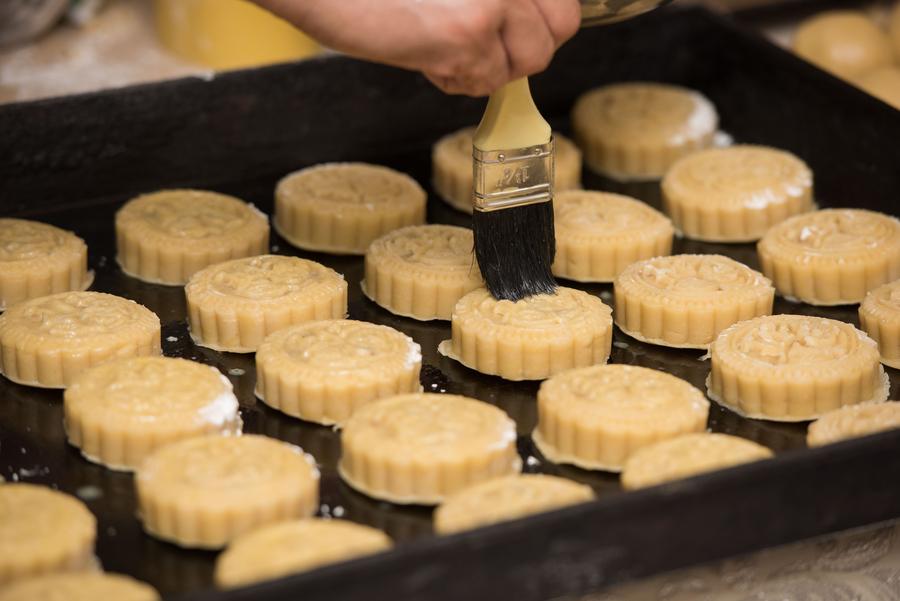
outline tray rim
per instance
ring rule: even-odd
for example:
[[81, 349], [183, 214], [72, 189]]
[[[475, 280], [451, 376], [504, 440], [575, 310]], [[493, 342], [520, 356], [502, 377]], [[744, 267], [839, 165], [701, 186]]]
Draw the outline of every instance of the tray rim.
[[[661, 502], [684, 505], [708, 495], [710, 491], [726, 489], [753, 478], [774, 480], [799, 468], [808, 468], [879, 455], [891, 451], [898, 457], [890, 466], [894, 478], [900, 476], [900, 430], [874, 435], [825, 447], [784, 453], [769, 461], [725, 470], [654, 488], [622, 495], [449, 537], [437, 537], [400, 546], [391, 552], [232, 591], [209, 591], [177, 596], [181, 598], [203, 601], [270, 598], [275, 599], [290, 599], [305, 588], [314, 589], [309, 599], [328, 598], [342, 587], [353, 586], [353, 575], [361, 572], [382, 573], [392, 570], [400, 572], [409, 560], [421, 561], [424, 554], [432, 560], [444, 552], [469, 551], [462, 554], [473, 565], [484, 556], [485, 549], [496, 548], [528, 531], [540, 529], [550, 531], [562, 524], [586, 520], [607, 519], [612, 515], [645, 511]], [[60, 106], [93, 98], [139, 93], [143, 89], [157, 89], [162, 86], [175, 86], [196, 76], [174, 80], [11, 104], [0, 107], [0, 114], [14, 114], [19, 110]], [[808, 529], [808, 537], [900, 516], [900, 490], [893, 490], [887, 505], [896, 506], [889, 511], [880, 506], [873, 508], [866, 519], [861, 518]], [[749, 39], [763, 51], [790, 55], [758, 35], [742, 30], [729, 19], [700, 8], [684, 8], [678, 12], [697, 15], [729, 29], [732, 34]], [[634, 577], [646, 576], [666, 570], [653, 570], [643, 573], [638, 570], [631, 574], [619, 573], [603, 581], [604, 585]], [[390, 593], [394, 599], [417, 599], [417, 591]], [[346, 599], [369, 598], [368, 591], [347, 591]], [[833, 81], [840, 81], [808, 64], [807, 69]], [[242, 71], [219, 74], [216, 79], [241, 77]], [[742, 553], [772, 545], [759, 543], [743, 548]], [[497, 596], [478, 596], [473, 592], [471, 599], [495, 599]], [[346, 60], [339, 57], [322, 57], [314, 61]], [[276, 71], [284, 68], [285, 64], [260, 69]], [[53, 211], [70, 209], [77, 205], [53, 207]], [[692, 565], [675, 562], [668, 569]], [[883, 103], [871, 98], [873, 110]], [[769, 535], [778, 543], [791, 542]], [[437, 595], [430, 599], [451, 599]]]

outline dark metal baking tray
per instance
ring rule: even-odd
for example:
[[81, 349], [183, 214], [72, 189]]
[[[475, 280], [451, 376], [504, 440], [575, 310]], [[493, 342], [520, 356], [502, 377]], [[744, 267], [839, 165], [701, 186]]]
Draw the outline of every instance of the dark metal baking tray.
[[890, 8], [894, 0], [748, 0], [737, 5], [731, 13], [733, 17], [739, 21], [759, 25], [766, 25], [780, 23], [798, 22], [803, 19], [828, 10], [863, 10], [879, 6]]
[[[442, 96], [418, 75], [335, 57], [222, 75], [210, 81], [190, 79], [0, 108], [0, 213], [44, 220], [74, 230], [88, 241], [96, 288], [144, 303], [162, 317], [164, 353], [209, 363], [228, 373], [240, 398], [246, 429], [297, 443], [314, 455], [323, 468], [322, 511], [383, 528], [400, 543], [393, 552], [229, 593], [208, 592], [214, 554], [179, 549], [141, 534], [130, 477], [86, 462], [65, 442], [59, 392], [22, 387], [0, 379], [0, 474], [82, 494], [99, 519], [98, 553], [107, 570], [126, 572], [155, 585], [167, 595], [188, 594], [196, 600], [254, 599], [537, 600], [595, 591], [611, 583], [900, 516], [900, 430], [814, 450], [804, 450], [804, 426], [747, 420], [713, 405], [710, 427], [758, 441], [777, 451], [777, 459], [623, 495], [615, 477], [551, 464], [540, 459], [528, 436], [534, 425], [536, 383], [513, 383], [475, 373], [436, 354], [436, 345], [450, 333], [447, 323], [423, 323], [390, 315], [360, 295], [361, 259], [297, 252], [275, 236], [272, 251], [312, 257], [344, 273], [350, 283], [350, 317], [391, 325], [413, 336], [423, 346], [425, 389], [466, 394], [498, 405], [515, 418], [529, 469], [562, 475], [595, 486], [598, 502], [455, 536], [433, 538], [428, 509], [395, 507], [360, 496], [341, 483], [334, 472], [340, 441], [333, 431], [286, 417], [255, 401], [252, 357], [197, 348], [188, 338], [182, 289], [145, 284], [124, 276], [114, 263], [113, 214], [132, 194], [172, 186], [204, 187], [236, 194], [271, 213], [273, 183], [288, 171], [321, 161], [369, 160], [397, 167], [429, 185], [429, 147], [439, 135], [477, 121], [484, 101]], [[818, 201], [823, 206], [858, 206], [896, 213], [900, 184], [900, 113], [704, 10], [666, 11], [625, 24], [581, 32], [533, 82], [537, 101], [559, 130], [568, 131], [567, 114], [577, 94], [603, 83], [637, 79], [675, 82], [704, 91], [719, 107], [723, 128], [740, 140], [791, 149], [815, 169]], [[663, 369], [702, 387], [709, 367], [699, 353], [644, 345], [616, 331], [612, 361]], [[705, 244], [681, 240], [676, 252], [721, 252], [757, 267], [754, 246]], [[658, 207], [658, 185], [619, 185], [586, 173], [585, 186], [631, 193]], [[775, 310], [833, 317], [856, 323], [855, 307], [823, 309], [778, 300]], [[468, 219], [431, 197], [428, 221], [465, 224]], [[610, 300], [610, 286], [577, 286]], [[895, 397], [900, 379], [891, 369]]]

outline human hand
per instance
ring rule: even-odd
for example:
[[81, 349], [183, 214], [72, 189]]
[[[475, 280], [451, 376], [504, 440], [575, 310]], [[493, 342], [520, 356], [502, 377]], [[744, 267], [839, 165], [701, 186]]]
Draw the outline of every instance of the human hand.
[[448, 94], [487, 95], [509, 81], [543, 71], [560, 45], [574, 35], [580, 24], [580, 4], [578, 0], [254, 0], [259, 4], [291, 22], [324, 45], [352, 56], [422, 72], [432, 82]]

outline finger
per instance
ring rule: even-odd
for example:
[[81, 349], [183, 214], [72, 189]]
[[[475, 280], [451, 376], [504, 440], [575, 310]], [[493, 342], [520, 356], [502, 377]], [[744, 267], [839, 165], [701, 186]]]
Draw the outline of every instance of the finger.
[[499, 30], [480, 56], [475, 56], [475, 61], [467, 71], [459, 76], [467, 88], [463, 93], [472, 96], [486, 96], [510, 81], [512, 77], [510, 66], [510, 60]]
[[451, 78], [444, 76], [428, 73], [424, 73], [425, 77], [436, 87], [447, 94], [454, 94], [454, 87]]
[[533, 0], [536, 6], [541, 13], [555, 42], [557, 48], [573, 36], [579, 29], [581, 22], [581, 8], [579, 0]]
[[465, 95], [478, 96], [477, 89], [475, 94], [471, 93], [473, 89], [472, 84], [461, 79], [449, 77], [436, 76], [429, 74], [425, 74], [426, 78], [430, 81], [444, 93], [452, 95]]
[[492, 39], [482, 39], [478, 47], [468, 50], [462, 49], [454, 53], [450, 59], [426, 69], [426, 76], [441, 89], [449, 93], [473, 96], [486, 96], [506, 83], [511, 79], [508, 54], [500, 36], [500, 31], [495, 31]]
[[499, 85], [475, 79], [460, 77], [448, 77], [427, 73], [425, 73], [426, 78], [445, 93], [456, 95], [465, 95], [475, 97], [481, 97], [486, 96], [499, 87]]
[[426, 74], [426, 78], [428, 79], [443, 92], [450, 95], [466, 95], [470, 88], [461, 80], [446, 77], [434, 76]]
[[543, 71], [549, 63], [556, 48], [556, 42], [541, 12], [537, 7], [533, 0], [517, 0], [510, 3], [501, 31], [501, 35], [509, 62], [510, 77], [514, 79]]

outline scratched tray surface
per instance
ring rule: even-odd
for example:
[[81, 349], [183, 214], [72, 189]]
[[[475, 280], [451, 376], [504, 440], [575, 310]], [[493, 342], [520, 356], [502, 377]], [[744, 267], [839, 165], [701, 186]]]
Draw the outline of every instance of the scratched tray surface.
[[[335, 468], [340, 452], [339, 435], [331, 429], [305, 423], [268, 408], [254, 397], [255, 373], [253, 355], [222, 353], [193, 345], [188, 333], [183, 289], [144, 283], [124, 275], [115, 264], [114, 211], [135, 192], [191, 184], [237, 195], [272, 214], [272, 191], [278, 178], [291, 169], [318, 161], [366, 159], [410, 173], [429, 191], [428, 222], [467, 225], [470, 219], [441, 203], [430, 188], [430, 146], [438, 136], [477, 119], [481, 102], [443, 97], [412, 76], [332, 58], [316, 63], [239, 73], [215, 81], [216, 99], [208, 98], [201, 82], [180, 82], [57, 102], [58, 109], [82, 110], [80, 118], [55, 124], [62, 129], [84, 127], [87, 134], [42, 141], [12, 134], [6, 143], [17, 147], [12, 161], [0, 163], [0, 199], [0, 214], [41, 219], [76, 232], [87, 241], [96, 278], [92, 289], [135, 299], [161, 316], [163, 353], [213, 365], [229, 377], [240, 400], [245, 432], [260, 433], [299, 445], [315, 456], [322, 473], [320, 514], [341, 517], [383, 529], [401, 545], [432, 536], [430, 508], [393, 506], [359, 495], [340, 481]], [[854, 204], [896, 213], [888, 189], [900, 189], [900, 169], [884, 169], [893, 159], [876, 153], [880, 166], [863, 159], [841, 171], [834, 167], [851, 159], [828, 152], [826, 132], [806, 110], [828, 111], [815, 96], [800, 100], [794, 96], [830, 90], [844, 102], [838, 116], [847, 120], [863, 109], [872, 111], [891, 132], [900, 132], [900, 123], [886, 107], [755, 40], [743, 38], [703, 12], [659, 16], [605, 30], [582, 33], [534, 83], [535, 93], [557, 130], [568, 132], [567, 112], [578, 93], [599, 84], [628, 78], [666, 80], [704, 90], [719, 106], [724, 128], [738, 139], [784, 147], [797, 152], [817, 170], [818, 197], [823, 206]], [[7, 479], [47, 484], [81, 496], [98, 518], [98, 553], [105, 569], [132, 574], [170, 595], [210, 588], [215, 554], [181, 549], [144, 535], [137, 519], [132, 476], [92, 464], [66, 443], [60, 392], [18, 386], [0, 377], [0, 474]], [[528, 437], [535, 425], [536, 382], [509, 382], [472, 371], [438, 354], [435, 347], [450, 334], [448, 322], [421, 322], [392, 315], [362, 296], [363, 259], [297, 251], [273, 232], [271, 252], [315, 259], [345, 275], [349, 283], [349, 317], [391, 326], [413, 337], [423, 349], [422, 385], [426, 391], [463, 394], [497, 405], [515, 419], [526, 471], [555, 474], [592, 485], [602, 502], [623, 494], [615, 476], [544, 462]], [[291, 89], [317, 88], [317, 103], [332, 103], [328, 88], [315, 78], [345, 75], [345, 69], [356, 74], [348, 85], [374, 103], [407, 95], [418, 102], [404, 107], [414, 124], [397, 123], [397, 145], [381, 140], [380, 115], [361, 108], [359, 100], [331, 106], [335, 111], [357, 106], [358, 114], [344, 111], [334, 128], [345, 127], [360, 139], [346, 147], [306, 144], [274, 123], [268, 131], [247, 90], [267, 87], [276, 112], [292, 109]], [[165, 99], [173, 92], [199, 95], [213, 105], [224, 95], [224, 103], [195, 118], [208, 129], [196, 156], [171, 143], [116, 163], [116, 154], [104, 158], [89, 135], [92, 122], [104, 123], [101, 113], [121, 104], [135, 110], [160, 102], [172, 113], [185, 102]], [[700, 351], [668, 349], [635, 341], [616, 330], [610, 361], [662, 369], [703, 389], [709, 368]], [[712, 403], [709, 428], [755, 440], [781, 454], [805, 447], [805, 426], [745, 419]], [[245, 163], [228, 165], [237, 150], [227, 148], [240, 132], [231, 123], [235, 114], [257, 119], [266, 139], [247, 151]], [[676, 240], [674, 252], [722, 253], [758, 269], [754, 244], [725, 245]], [[619, 184], [585, 172], [584, 187], [630, 194], [660, 208], [658, 184]], [[830, 317], [858, 325], [856, 307], [818, 308], [777, 299], [774, 311]], [[188, 108], [181, 122], [166, 114], [144, 120], [147, 135], [158, 129], [177, 137], [179, 129], [192, 130], [194, 117]], [[91, 178], [80, 174], [58, 154], [68, 145], [69, 151], [90, 147]], [[754, 86], [766, 86], [779, 62], [787, 60], [788, 79], [754, 96]], [[611, 286], [563, 283], [596, 294], [611, 305]], [[878, 140], [883, 132], [874, 125], [853, 134], [861, 140]], [[166, 169], [156, 169], [152, 161], [134, 165], [141, 154], [158, 154]], [[307, 116], [306, 135], [314, 137], [317, 122], [329, 120], [327, 110], [320, 119]], [[776, 54], [759, 63], [745, 62], [751, 51]], [[894, 398], [900, 386], [898, 371], [889, 370]], [[249, 129], [238, 144], [250, 144], [255, 134]], [[12, 110], [38, 111], [54, 102]], [[0, 139], [0, 157], [12, 149]], [[34, 194], [42, 201], [29, 204], [27, 194]], [[598, 49], [604, 42], [613, 56]], [[369, 146], [358, 141], [370, 136]]]

